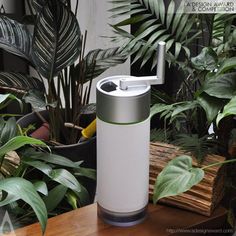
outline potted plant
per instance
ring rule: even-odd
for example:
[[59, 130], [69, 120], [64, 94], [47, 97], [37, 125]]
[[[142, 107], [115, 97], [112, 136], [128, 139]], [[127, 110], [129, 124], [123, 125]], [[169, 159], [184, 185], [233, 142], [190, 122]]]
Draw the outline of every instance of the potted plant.
[[[43, 151], [40, 147], [48, 147], [42, 141], [26, 136], [27, 130], [22, 129], [17, 125], [14, 117], [10, 114], [1, 114], [0, 123], [1, 131], [0, 144], [0, 156], [1, 160], [0, 171], [0, 206], [4, 208], [10, 215], [11, 223], [16, 227], [35, 222], [37, 218], [44, 234], [46, 228], [48, 216], [53, 216], [78, 207], [85, 205], [90, 201], [88, 192], [80, 181], [82, 176], [95, 179], [96, 177], [95, 171], [81, 167], [81, 162], [73, 162], [67, 158]], [[9, 104], [13, 100], [17, 100], [21, 105], [21, 101], [11, 94], [0, 94], [0, 108], [1, 110]], [[6, 115], [11, 117], [5, 120]]]
[[[48, 1], [30, 1], [29, 8], [32, 14], [30, 18], [33, 22], [33, 37], [26, 26], [10, 19], [5, 16], [1, 16], [1, 29], [0, 44], [2, 48], [26, 59], [39, 75], [40, 79], [30, 78], [25, 75], [19, 75], [15, 73], [1, 73], [1, 88], [24, 93], [26, 101], [32, 104], [34, 108], [45, 108], [49, 110], [50, 130], [50, 136], [51, 140], [57, 142], [64, 141], [65, 144], [72, 144], [78, 142], [78, 132], [71, 132], [66, 129], [64, 123], [69, 122], [76, 126], [80, 118], [81, 110], [89, 101], [92, 79], [99, 75], [107, 69], [120, 63], [124, 63], [125, 57], [120, 52], [118, 48], [100, 49], [90, 51], [85, 57], [85, 47], [87, 34], [81, 35], [79, 24], [76, 18], [77, 7], [74, 14], [71, 10], [71, 5], [70, 0], [66, 1], [59, 1], [52, 0]], [[84, 84], [89, 81], [88, 87]]]
[[[44, 122], [49, 123], [50, 143], [54, 152], [68, 157], [75, 161], [84, 160], [83, 166], [92, 168], [96, 168], [96, 158], [95, 137], [83, 142], [78, 143], [81, 135], [81, 127], [84, 128], [95, 118], [95, 109], [90, 106], [86, 107], [89, 102], [89, 98], [92, 80], [107, 69], [125, 61], [125, 56], [120, 52], [119, 48], [99, 49], [91, 51], [85, 56], [85, 47], [87, 34], [82, 35], [76, 16], [78, 7], [72, 13], [70, 0], [56, 0], [42, 1], [37, 0], [33, 1], [28, 1], [31, 15], [25, 18], [33, 24], [33, 37], [26, 24], [24, 25], [5, 16], [0, 16], [0, 47], [27, 60], [30, 66], [34, 68], [39, 75], [39, 79], [16, 73], [8, 72], [0, 72], [0, 87], [12, 92], [23, 93], [25, 101], [31, 103], [34, 109], [47, 109], [41, 113], [33, 113], [17, 121], [23, 128], [33, 123], [38, 129]], [[92, 117], [83, 114], [90, 113], [92, 109]], [[39, 114], [42, 119], [38, 119]], [[84, 83], [88, 82], [87, 87]]]
[[[225, 137], [219, 140], [220, 127], [228, 123], [223, 121], [226, 116], [235, 115], [234, 83], [235, 79], [235, 30], [233, 24], [236, 15], [226, 14], [186, 14], [172, 1], [166, 2], [162, 0], [158, 1], [132, 1], [127, 9], [127, 1], [114, 2], [116, 6], [112, 10], [113, 16], [126, 17], [113, 26], [117, 34], [116, 40], [124, 41], [123, 50], [133, 55], [133, 63], [139, 60], [141, 67], [146, 64], [150, 71], [157, 64], [154, 55], [158, 41], [164, 40], [167, 44], [167, 60], [170, 66], [177, 68], [174, 78], [166, 77], [167, 84], [175, 84], [175, 92], [167, 94], [153, 88], [152, 99], [152, 115], [159, 113], [158, 122], [164, 126], [156, 128], [154, 118], [153, 125], [156, 129], [152, 131], [152, 139], [176, 143], [198, 158], [200, 164], [208, 153], [222, 152], [222, 139], [227, 144]], [[189, 189], [203, 178], [206, 167], [194, 169], [191, 164], [192, 160], [186, 155], [169, 163], [166, 168], [157, 180], [155, 190], [154, 201], [164, 197], [179, 194]], [[128, 25], [134, 26], [131, 33], [126, 32], [122, 27]], [[211, 135], [207, 132], [213, 123], [214, 128]], [[235, 162], [234, 158], [225, 162]], [[181, 178], [186, 180], [188, 175], [189, 181], [181, 181]], [[223, 155], [228, 155], [224, 148]], [[223, 163], [213, 163], [218, 166]], [[175, 171], [178, 166], [180, 172]], [[231, 134], [228, 128], [226, 133]], [[177, 184], [178, 176], [180, 180]]]
[[[176, 139], [176, 134], [182, 133], [187, 134], [197, 134], [194, 139], [192, 136], [192, 141], [198, 142], [203, 137], [202, 142], [206, 142], [208, 138], [208, 129], [225, 103], [233, 96], [229, 94], [229, 90], [223, 95], [221, 90], [221, 95], [213, 93], [219, 91], [214, 88], [214, 92], [211, 90], [212, 86], [209, 81], [214, 82], [221, 83], [221, 80], [209, 80], [215, 76], [222, 77], [230, 77], [223, 74], [227, 72], [231, 72], [234, 67], [235, 41], [235, 33], [233, 23], [236, 15], [226, 14], [188, 14], [184, 13], [182, 6], [177, 6], [175, 1], [171, 1], [166, 4], [163, 0], [154, 2], [150, 1], [143, 2], [135, 1], [130, 1], [131, 7], [127, 9], [126, 6], [127, 2], [123, 1], [115, 2], [116, 6], [112, 8], [113, 17], [121, 16], [127, 17], [113, 26], [117, 34], [116, 39], [124, 41], [123, 50], [135, 56], [132, 63], [140, 59], [142, 60], [141, 67], [148, 63], [150, 68], [156, 65], [156, 58], [154, 55], [157, 43], [162, 40], [166, 41], [167, 47], [167, 60], [170, 66], [179, 68], [179, 72], [174, 75], [180, 75], [181, 79], [176, 87], [176, 93], [172, 94], [166, 94], [154, 88], [152, 94], [153, 113], [160, 113], [164, 124], [165, 129], [164, 138]], [[133, 30], [130, 34], [121, 28], [127, 25], [133, 26]], [[174, 83], [172, 78], [166, 78], [167, 83]], [[182, 138], [180, 145], [190, 137]], [[170, 130], [166, 131], [168, 122]], [[203, 153], [199, 153], [198, 157], [203, 156]], [[152, 126], [156, 127], [154, 121]]]

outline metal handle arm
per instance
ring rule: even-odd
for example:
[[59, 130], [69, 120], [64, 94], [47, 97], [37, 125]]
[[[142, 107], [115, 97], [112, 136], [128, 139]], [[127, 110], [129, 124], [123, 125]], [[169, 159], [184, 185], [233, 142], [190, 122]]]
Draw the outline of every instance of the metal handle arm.
[[157, 55], [157, 75], [155, 76], [135, 77], [128, 77], [120, 80], [120, 89], [125, 90], [129, 89], [127, 88], [129, 87], [149, 85], [158, 84], [162, 84], [164, 83], [165, 75], [165, 59], [166, 43], [164, 42], [159, 42], [158, 46]]

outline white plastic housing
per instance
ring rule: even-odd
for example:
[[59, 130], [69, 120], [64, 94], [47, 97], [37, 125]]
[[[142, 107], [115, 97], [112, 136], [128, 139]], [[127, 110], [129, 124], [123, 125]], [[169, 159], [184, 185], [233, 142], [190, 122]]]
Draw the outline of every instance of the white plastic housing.
[[145, 207], [148, 203], [149, 175], [149, 151], [150, 129], [150, 120], [149, 118], [142, 122], [134, 124], [123, 125], [106, 123], [97, 118], [97, 196], [98, 204], [103, 208], [112, 212], [121, 213], [125, 213], [137, 211]]

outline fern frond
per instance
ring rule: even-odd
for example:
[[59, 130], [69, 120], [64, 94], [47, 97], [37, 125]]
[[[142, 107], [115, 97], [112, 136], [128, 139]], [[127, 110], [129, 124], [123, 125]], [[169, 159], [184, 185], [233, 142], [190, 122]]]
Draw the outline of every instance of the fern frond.
[[213, 40], [218, 40], [224, 43], [227, 41], [229, 36], [232, 32], [234, 28], [233, 24], [231, 24], [236, 17], [236, 15], [234, 14], [216, 14], [214, 17], [213, 25], [213, 29], [212, 36]]
[[[156, 59], [155, 55], [158, 43], [161, 41], [165, 41], [167, 45], [167, 53], [169, 53], [169, 59], [174, 61], [180, 58], [180, 55], [184, 54], [186, 58], [190, 58], [190, 52], [187, 47], [199, 34], [196, 23], [196, 15], [185, 14], [179, 9], [182, 6], [176, 7], [174, 0], [171, 0], [169, 4], [165, 4], [164, 0], [130, 0], [128, 1], [113, 1], [114, 5], [118, 4], [118, 7], [116, 6], [112, 9], [113, 17], [121, 16], [127, 13], [129, 16], [125, 19], [112, 26], [116, 28], [117, 37], [121, 40], [124, 39], [124, 32], [121, 31], [121, 27], [127, 25], [133, 25], [137, 28], [131, 35], [134, 37], [129, 37], [129, 42], [126, 41], [123, 48], [126, 53], [135, 54], [134, 62], [140, 59], [142, 59], [141, 67], [147, 63], [152, 58], [152, 67], [156, 66]], [[140, 46], [136, 47], [137, 43]], [[134, 48], [137, 51], [133, 51]]]
[[198, 161], [200, 163], [204, 160], [205, 156], [210, 153], [216, 153], [218, 142], [210, 136], [208, 135], [202, 136], [204, 137], [199, 137], [198, 134], [190, 134], [192, 135], [184, 134], [179, 134], [178, 136], [177, 134], [175, 141], [173, 142], [174, 144], [179, 146], [184, 150], [187, 152], [190, 152]]
[[172, 132], [170, 130], [160, 129], [152, 129], [150, 133], [150, 141], [153, 142], [161, 142], [170, 143], [170, 139], [171, 135]]

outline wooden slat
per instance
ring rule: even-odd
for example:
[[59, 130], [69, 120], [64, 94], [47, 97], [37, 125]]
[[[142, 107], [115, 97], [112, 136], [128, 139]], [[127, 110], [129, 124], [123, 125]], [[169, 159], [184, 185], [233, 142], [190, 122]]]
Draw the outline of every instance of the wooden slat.
[[[160, 200], [160, 202], [170, 205], [176, 206], [180, 208], [186, 209], [203, 214], [203, 215], [210, 216], [213, 211], [222, 198], [223, 196], [225, 177], [225, 168], [220, 165], [205, 169], [205, 174], [203, 179], [200, 183], [193, 187], [188, 191], [184, 193], [177, 196], [168, 197]], [[186, 153], [178, 147], [170, 144], [156, 142], [150, 144], [150, 164], [149, 187], [149, 194], [151, 199], [153, 196], [154, 186], [156, 179], [158, 175], [163, 169], [167, 164], [170, 161], [176, 157], [184, 154], [191, 155], [188, 153]], [[226, 158], [221, 156], [212, 154], [207, 156], [201, 165], [199, 165], [193, 156], [193, 167], [200, 167], [208, 165], [214, 163], [219, 162], [223, 162]]]

